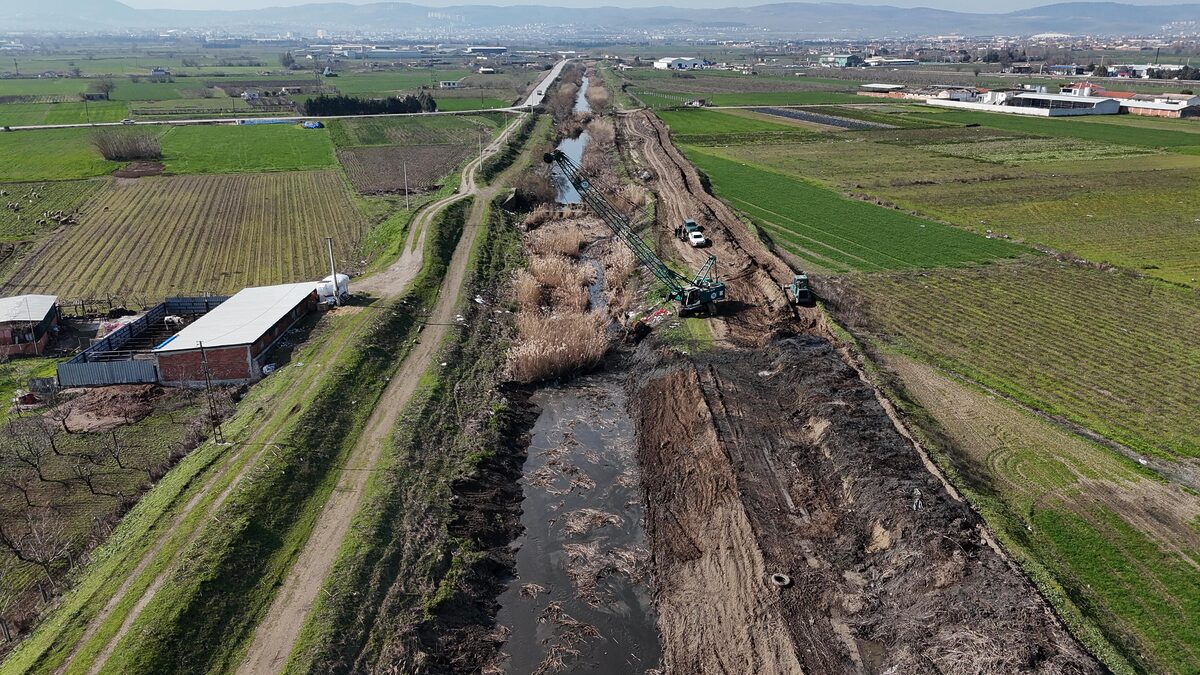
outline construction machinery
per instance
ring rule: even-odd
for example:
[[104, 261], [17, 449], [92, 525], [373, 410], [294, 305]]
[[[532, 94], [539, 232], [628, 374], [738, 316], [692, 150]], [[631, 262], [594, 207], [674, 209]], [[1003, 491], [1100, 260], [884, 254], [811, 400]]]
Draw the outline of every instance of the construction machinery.
[[789, 295], [789, 299], [795, 304], [809, 306], [813, 304], [815, 300], [810, 287], [808, 276], [803, 272], [795, 273], [791, 284], [785, 288]]
[[710, 256], [706, 262], [691, 279], [668, 267], [637, 234], [631, 226], [627, 217], [606, 198], [600, 188], [582, 174], [582, 168], [562, 151], [556, 150], [543, 156], [546, 163], [556, 165], [565, 179], [573, 186], [590, 209], [607, 224], [617, 238], [631, 250], [637, 260], [651, 271], [657, 279], [668, 287], [670, 299], [678, 303], [680, 316], [705, 311], [710, 315], [717, 314], [717, 303], [725, 298], [726, 292], [725, 284], [710, 277], [716, 262], [715, 256]]

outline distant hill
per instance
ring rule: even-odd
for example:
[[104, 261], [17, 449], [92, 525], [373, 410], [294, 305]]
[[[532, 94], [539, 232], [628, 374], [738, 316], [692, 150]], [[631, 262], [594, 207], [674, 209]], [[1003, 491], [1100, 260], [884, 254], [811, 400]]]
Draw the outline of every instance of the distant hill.
[[634, 25], [661, 31], [705, 28], [714, 32], [789, 35], [801, 37], [852, 37], [939, 34], [992, 35], [1029, 35], [1048, 32], [1090, 35], [1156, 33], [1171, 23], [1200, 21], [1200, 4], [1138, 6], [1107, 2], [1076, 2], [1056, 4], [1001, 14], [984, 14], [918, 8], [830, 3], [784, 3], [700, 10], [675, 7], [618, 8], [606, 7], [585, 9], [545, 6], [462, 6], [433, 8], [409, 3], [385, 2], [362, 5], [323, 3], [294, 7], [236, 11], [136, 10], [114, 0], [0, 0], [0, 30], [98, 31], [191, 28], [282, 30], [351, 30], [360, 29], [430, 35], [449, 34], [459, 30], [496, 30], [499, 35], [514, 27], [526, 31], [535, 26], [549, 38], [607, 33]]

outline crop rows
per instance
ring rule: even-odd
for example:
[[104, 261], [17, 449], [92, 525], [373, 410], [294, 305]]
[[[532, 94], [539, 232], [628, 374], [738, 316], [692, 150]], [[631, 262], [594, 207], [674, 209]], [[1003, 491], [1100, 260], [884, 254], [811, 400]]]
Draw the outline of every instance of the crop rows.
[[402, 193], [407, 185], [409, 192], [420, 192], [436, 189], [447, 175], [466, 158], [474, 154], [475, 147], [463, 145], [415, 146], [406, 147], [386, 146], [342, 148], [336, 151], [356, 192], [366, 195]]
[[956, 372], [1008, 394], [1046, 412], [1062, 416], [1142, 452], [1169, 457], [1200, 457], [1200, 390], [1194, 386], [1200, 379], [1200, 300], [1190, 291], [1152, 281], [1137, 281], [1114, 273], [1065, 265], [1048, 259], [1032, 264], [1008, 264], [921, 274], [873, 275], [853, 278], [854, 293], [863, 299], [868, 323], [901, 345]]
[[1022, 249], [1002, 241], [992, 240], [957, 229], [863, 202], [847, 199], [830, 190], [783, 175], [690, 149], [687, 154], [711, 179], [717, 194], [759, 222], [767, 224], [773, 237], [786, 248], [800, 256], [813, 255], [834, 263], [833, 267], [865, 271], [961, 265], [1021, 255]]
[[328, 273], [323, 236], [333, 236], [338, 259], [349, 259], [366, 228], [342, 181], [336, 172], [293, 172], [289, 173], [143, 178], [129, 184], [114, 184], [86, 205], [80, 223], [14, 274], [13, 284], [19, 288], [43, 290], [68, 297], [90, 297], [108, 295], [136, 295], [151, 298], [208, 291], [226, 293], [248, 286], [318, 279]]
[[[59, 227], [59, 212], [69, 215], [81, 206], [105, 184], [104, 180], [67, 181], [24, 183], [0, 183], [0, 208], [0, 241], [13, 241], [31, 238]], [[15, 209], [7, 205], [16, 203]]]

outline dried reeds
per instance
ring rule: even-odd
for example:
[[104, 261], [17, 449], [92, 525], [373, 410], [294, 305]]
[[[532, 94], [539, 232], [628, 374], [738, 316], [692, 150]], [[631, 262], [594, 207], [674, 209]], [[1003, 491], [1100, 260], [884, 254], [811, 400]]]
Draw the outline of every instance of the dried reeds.
[[513, 283], [514, 294], [520, 310], [528, 312], [537, 312], [542, 305], [543, 297], [543, 290], [541, 285], [535, 277], [526, 269], [517, 270]]
[[536, 253], [542, 255], [555, 254], [570, 258], [578, 258], [585, 241], [585, 236], [579, 229], [572, 227], [556, 227], [543, 229], [530, 234], [529, 247]]
[[509, 351], [509, 369], [512, 379], [523, 382], [535, 382], [556, 378], [578, 370], [593, 367], [602, 359], [608, 348], [608, 340], [604, 333], [603, 319], [597, 315], [574, 312], [563, 312], [549, 315], [518, 314], [517, 320], [518, 343]]

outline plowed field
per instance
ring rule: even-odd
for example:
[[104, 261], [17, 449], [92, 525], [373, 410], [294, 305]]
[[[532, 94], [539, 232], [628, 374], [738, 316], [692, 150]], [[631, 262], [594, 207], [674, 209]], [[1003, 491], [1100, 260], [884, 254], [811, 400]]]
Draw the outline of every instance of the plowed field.
[[344, 183], [335, 171], [176, 177], [152, 177], [116, 182], [87, 203], [77, 225], [51, 237], [43, 248], [16, 271], [5, 290], [54, 293], [65, 297], [144, 296], [148, 299], [203, 292], [226, 293], [248, 286], [317, 279], [329, 272], [323, 236], [334, 236], [336, 257], [345, 261], [368, 227], [352, 203]]

